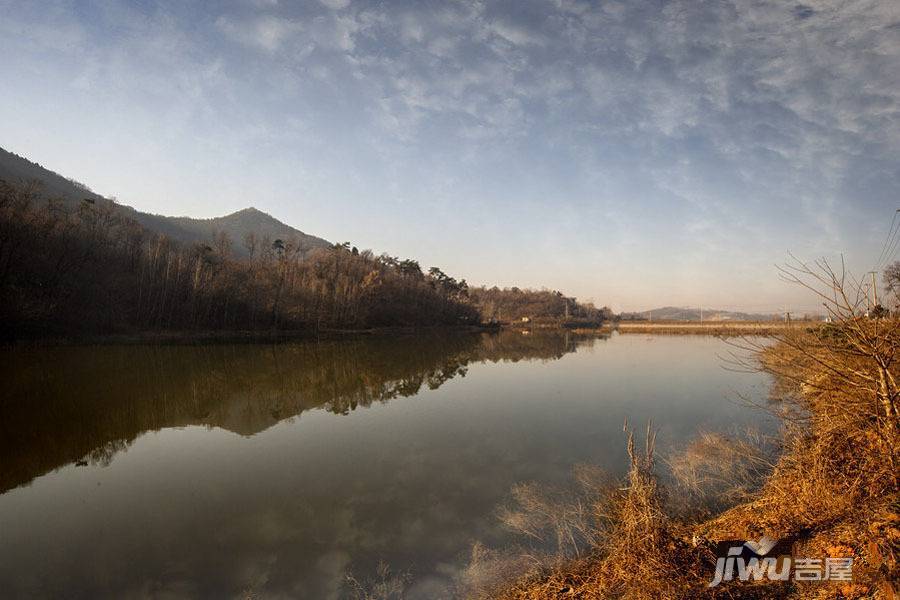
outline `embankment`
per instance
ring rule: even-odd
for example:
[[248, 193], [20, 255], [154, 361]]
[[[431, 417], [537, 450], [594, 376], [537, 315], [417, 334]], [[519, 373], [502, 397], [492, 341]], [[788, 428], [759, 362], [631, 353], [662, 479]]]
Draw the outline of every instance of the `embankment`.
[[756, 322], [728, 321], [694, 322], [680, 321], [623, 321], [614, 326], [622, 334], [690, 334], [728, 336], [755, 335], [765, 336], [783, 331], [790, 327], [802, 327], [815, 326], [821, 323], [809, 321], [760, 321]]
[[[775, 343], [742, 346], [753, 352], [746, 365], [766, 370], [775, 377], [771, 407], [785, 422], [780, 452], [757, 486], [727, 508], [711, 515], [705, 506], [673, 506], [692, 494], [683, 480], [664, 487], [655, 474], [652, 431], [648, 429], [646, 451], [636, 452], [631, 434], [627, 443], [632, 466], [628, 477], [593, 500], [593, 544], [576, 558], [556, 557], [473, 597], [498, 600], [702, 598], [747, 600], [760, 598], [823, 599], [900, 599], [900, 422], [898, 416], [900, 367], [893, 359], [900, 356], [900, 323], [849, 317], [844, 323], [814, 327], [789, 327], [775, 333]], [[761, 577], [756, 581], [728, 581], [710, 587], [724, 543], [759, 540], [764, 535], [786, 544], [793, 562], [787, 581]], [[733, 446], [725, 443], [693, 458], [694, 464], [708, 466], [703, 478], [694, 470], [693, 483], [731, 484], [728, 479], [738, 477], [728, 453]], [[853, 559], [848, 578], [828, 577], [825, 567], [829, 561]], [[797, 574], [800, 559], [812, 559], [811, 571], [819, 576], [806, 579]]]

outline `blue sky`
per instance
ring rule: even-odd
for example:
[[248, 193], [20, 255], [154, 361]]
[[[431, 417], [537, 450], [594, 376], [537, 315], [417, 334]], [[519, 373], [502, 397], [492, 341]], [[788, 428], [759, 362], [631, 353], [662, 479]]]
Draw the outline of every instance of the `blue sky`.
[[209, 217], [253, 205], [311, 234], [422, 261], [475, 283], [557, 288], [620, 309], [643, 309], [668, 303], [766, 310], [815, 308], [809, 297], [779, 281], [774, 268], [791, 251], [803, 258], [844, 256], [858, 272], [872, 268], [900, 199], [900, 3], [894, 0], [790, 2], [760, 0], [585, 2], [574, 0], [483, 2], [394, 2], [246, 0], [215, 2], [0, 2], [0, 62], [5, 86], [0, 96], [0, 144], [137, 208], [155, 213]]

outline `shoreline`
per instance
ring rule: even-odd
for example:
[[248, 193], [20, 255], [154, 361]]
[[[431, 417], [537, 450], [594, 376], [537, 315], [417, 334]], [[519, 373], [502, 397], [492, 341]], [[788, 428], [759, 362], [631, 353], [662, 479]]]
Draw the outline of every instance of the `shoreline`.
[[697, 322], [660, 321], [656, 322], [630, 322], [608, 323], [598, 327], [567, 327], [560, 323], [520, 324], [515, 322], [492, 325], [450, 325], [396, 326], [353, 329], [317, 329], [253, 331], [249, 330], [205, 331], [153, 331], [101, 334], [22, 337], [0, 340], [0, 347], [87, 345], [137, 345], [141, 344], [164, 345], [281, 343], [295, 341], [327, 341], [366, 336], [399, 336], [438, 332], [467, 333], [489, 333], [502, 331], [561, 332], [590, 335], [608, 335], [614, 331], [628, 335], [642, 334], [655, 335], [703, 335], [723, 337], [735, 337], [744, 335], [769, 336], [792, 327], [812, 328], [821, 325], [819, 321], [731, 322]]
[[[557, 555], [551, 561], [498, 577], [481, 597], [506, 600], [550, 600], [564, 596], [576, 598], [643, 598], [759, 600], [763, 598], [828, 599], [896, 598], [898, 590], [897, 544], [900, 534], [897, 457], [896, 365], [892, 366], [883, 389], [865, 386], [885, 357], [894, 354], [897, 342], [897, 322], [878, 322], [847, 317], [827, 331], [817, 331], [812, 322], [784, 322], [776, 345], [745, 346], [754, 355], [745, 365], [772, 375], [776, 413], [788, 424], [769, 458], [757, 442], [727, 435], [697, 439], [667, 461], [681, 456], [681, 481], [663, 482], [654, 455], [655, 430], [648, 421], [644, 451], [636, 450], [633, 432], [626, 426], [629, 475], [607, 489], [599, 489], [590, 501], [603, 508], [594, 525], [600, 538], [579, 555]], [[802, 578], [789, 561], [785, 577], [740, 575], [743, 558], [736, 558], [738, 577], [730, 584], [731, 577], [717, 579], [727, 567], [723, 544], [730, 550], [763, 536], [784, 544], [783, 554], [791, 561], [841, 561], [849, 565], [847, 578]], [[654, 330], [667, 326], [683, 333], [713, 329], [717, 324], [653, 324]], [[672, 498], [689, 498], [684, 506], [669, 503]], [[631, 331], [652, 332], [649, 322]], [[773, 329], [771, 324], [756, 323], [757, 329]], [[804, 420], [790, 419], [802, 413]]]
[[682, 322], [674, 321], [640, 322], [620, 322], [612, 328], [623, 334], [643, 334], [694, 335], [737, 336], [744, 335], [756, 335], [765, 336], [791, 328], [800, 327], [807, 328], [820, 326], [823, 322], [819, 321], [752, 321], [742, 322], [738, 321], [716, 322]]
[[499, 327], [468, 325], [434, 325], [430, 326], [381, 327], [362, 329], [342, 329], [251, 331], [242, 330], [232, 331], [162, 331], [60, 336], [39, 336], [5, 340], [0, 343], [0, 347], [46, 346], [115, 345], [165, 345], [281, 343], [295, 341], [327, 341], [357, 337], [380, 336], [400, 336], [436, 332], [469, 333], [493, 332], [500, 331]]

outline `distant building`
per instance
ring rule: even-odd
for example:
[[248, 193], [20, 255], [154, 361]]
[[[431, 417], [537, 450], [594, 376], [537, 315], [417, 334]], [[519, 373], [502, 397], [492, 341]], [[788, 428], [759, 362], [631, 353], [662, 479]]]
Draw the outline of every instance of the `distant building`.
[[521, 318], [521, 322], [525, 323], [529, 323], [531, 321], [530, 317], [524, 316]]

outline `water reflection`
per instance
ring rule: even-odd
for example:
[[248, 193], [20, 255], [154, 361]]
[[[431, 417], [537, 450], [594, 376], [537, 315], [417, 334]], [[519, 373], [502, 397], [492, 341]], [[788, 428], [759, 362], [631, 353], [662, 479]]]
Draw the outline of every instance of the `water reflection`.
[[758, 375], [727, 373], [715, 356], [724, 349], [716, 339], [686, 338], [527, 336], [510, 331], [499, 335], [414, 336], [261, 346], [55, 348], [4, 350], [0, 359], [3, 394], [0, 411], [0, 565], [0, 594], [5, 598], [61, 597], [78, 598], [342, 598], [347, 570], [363, 577], [375, 573], [379, 560], [413, 574], [412, 600], [445, 598], [474, 540], [496, 547], [511, 541], [494, 515], [513, 483], [530, 480], [554, 484], [568, 479], [573, 463], [589, 461], [613, 471], [625, 467], [622, 418], [638, 424], [651, 417], [661, 426], [660, 450], [703, 426], [715, 429], [758, 419], [727, 399], [732, 392], [764, 398], [768, 383]]
[[417, 394], [424, 388], [435, 389], [456, 376], [464, 377], [470, 362], [559, 358], [586, 338], [568, 334], [525, 336], [510, 331], [497, 334], [435, 334], [272, 345], [132, 346], [67, 347], [4, 351], [0, 357], [0, 378], [4, 383], [4, 398], [0, 406], [0, 453], [4, 466], [0, 480], [0, 492], [21, 485], [48, 471], [73, 462], [108, 464], [114, 456], [145, 431], [192, 425], [219, 427], [248, 437], [315, 407], [345, 415], [359, 407]]

